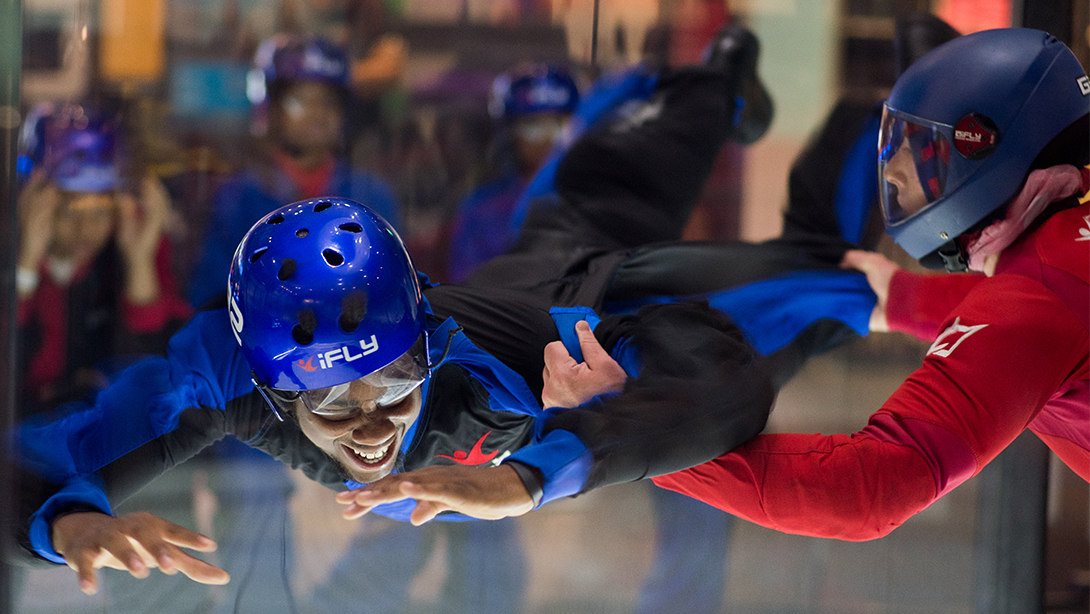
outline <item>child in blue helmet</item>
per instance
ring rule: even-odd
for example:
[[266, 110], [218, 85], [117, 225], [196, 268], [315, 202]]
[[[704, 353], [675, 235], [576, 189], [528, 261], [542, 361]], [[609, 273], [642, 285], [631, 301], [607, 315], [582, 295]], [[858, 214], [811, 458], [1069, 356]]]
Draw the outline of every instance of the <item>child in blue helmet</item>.
[[28, 415], [68, 400], [93, 398], [113, 370], [108, 364], [115, 356], [162, 352], [169, 337], [192, 311], [180, 296], [171, 268], [169, 244], [164, 234], [172, 207], [165, 189], [155, 178], [144, 178], [139, 186], [126, 186], [118, 119], [89, 105], [46, 103], [37, 107], [27, 120], [21, 144], [23, 159], [31, 171], [18, 199], [21, 230], [17, 267], [18, 321], [23, 359], [21, 414]]
[[516, 204], [532, 178], [545, 161], [579, 102], [579, 92], [573, 77], [566, 70], [543, 64], [526, 64], [494, 79], [488, 111], [502, 125], [496, 142], [506, 150], [496, 154], [504, 158], [497, 163], [501, 168], [497, 178], [475, 188], [461, 203], [455, 216], [450, 238], [451, 248], [448, 263], [448, 279], [453, 282], [460, 282], [483, 263], [506, 252], [514, 243], [515, 235], [511, 223]]
[[1028, 428], [1077, 474], [1090, 480], [1090, 407], [1087, 402], [1090, 311], [1087, 266], [1090, 255], [1090, 216], [1087, 130], [1090, 113], [1090, 81], [1070, 49], [1045, 32], [1018, 28], [986, 31], [960, 37], [927, 54], [901, 76], [885, 104], [878, 157], [885, 225], [891, 236], [926, 267], [973, 272], [956, 275], [919, 275], [900, 270], [879, 254], [849, 251], [844, 264], [865, 271], [879, 299], [872, 315], [871, 330], [899, 330], [933, 342], [922, 364], [855, 435], [763, 435], [711, 462], [655, 480], [657, 484], [682, 492], [765, 526], [792, 533], [856, 540], [879, 538], [974, 475]]
[[396, 227], [400, 225], [395, 199], [386, 183], [373, 174], [351, 167], [344, 154], [346, 107], [350, 95], [348, 85], [348, 61], [343, 49], [323, 39], [280, 34], [262, 43], [255, 53], [254, 66], [248, 77], [247, 92], [252, 104], [251, 129], [257, 140], [255, 154], [245, 169], [222, 186], [215, 196], [201, 255], [190, 282], [189, 299], [197, 307], [220, 294], [223, 276], [228, 268], [234, 249], [251, 225], [271, 210], [297, 200], [322, 195], [347, 197], [366, 203], [392, 222]]

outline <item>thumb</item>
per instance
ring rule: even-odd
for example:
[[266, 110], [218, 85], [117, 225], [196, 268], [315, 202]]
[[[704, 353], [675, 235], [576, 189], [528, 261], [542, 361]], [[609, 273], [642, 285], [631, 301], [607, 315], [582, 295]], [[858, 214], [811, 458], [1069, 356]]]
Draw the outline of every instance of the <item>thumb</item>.
[[612, 361], [612, 359], [598, 341], [590, 327], [589, 323], [584, 320], [576, 323], [575, 327], [578, 338], [585, 363], [592, 368], [600, 364], [604, 361]]

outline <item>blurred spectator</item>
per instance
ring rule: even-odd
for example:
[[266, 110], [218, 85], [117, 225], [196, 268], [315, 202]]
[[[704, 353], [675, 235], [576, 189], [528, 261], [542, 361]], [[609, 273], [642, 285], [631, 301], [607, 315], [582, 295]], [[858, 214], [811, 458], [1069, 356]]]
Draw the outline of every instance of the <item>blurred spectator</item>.
[[259, 45], [247, 85], [252, 107], [252, 132], [258, 137], [257, 148], [246, 169], [223, 185], [216, 195], [201, 257], [193, 276], [189, 296], [193, 304], [199, 306], [222, 294], [231, 257], [237, 245], [251, 225], [272, 209], [297, 200], [319, 196], [347, 197], [365, 203], [379, 212], [396, 227], [400, 226], [395, 199], [389, 187], [378, 177], [352, 168], [344, 154], [346, 106], [351, 97], [348, 87], [348, 63], [343, 49], [323, 39], [306, 39], [290, 35], [278, 35]]
[[28, 175], [18, 201], [20, 236], [17, 267], [18, 321], [22, 358], [21, 415], [28, 415], [68, 400], [86, 399], [107, 385], [109, 376], [135, 355], [163, 352], [170, 336], [192, 311], [179, 294], [171, 269], [170, 244], [163, 233], [172, 210], [168, 194], [157, 178], [144, 177], [131, 186], [122, 168], [125, 160], [116, 117], [88, 106], [46, 103], [30, 112], [21, 139], [21, 167]]
[[578, 89], [571, 75], [561, 68], [539, 64], [526, 64], [498, 77], [494, 81], [489, 108], [490, 114], [502, 123], [494, 148], [497, 153], [496, 177], [472, 191], [461, 204], [455, 218], [452, 234], [448, 274], [452, 282], [462, 281], [480, 264], [507, 251], [513, 245], [516, 234], [511, 222], [516, 203], [531, 179], [542, 165], [566, 126], [579, 101]]

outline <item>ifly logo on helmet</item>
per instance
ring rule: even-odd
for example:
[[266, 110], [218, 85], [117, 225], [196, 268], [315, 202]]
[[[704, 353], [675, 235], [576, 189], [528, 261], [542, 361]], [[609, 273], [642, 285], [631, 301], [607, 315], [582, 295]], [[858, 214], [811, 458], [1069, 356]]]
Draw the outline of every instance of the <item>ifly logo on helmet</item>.
[[342, 346], [336, 349], [316, 354], [318, 366], [313, 365], [313, 356], [304, 360], [300, 359], [296, 362], [302, 370], [309, 372], [314, 371], [319, 368], [324, 369], [332, 368], [338, 360], [343, 360], [347, 362], [351, 362], [373, 353], [379, 349], [379, 345], [376, 336], [372, 335], [369, 341], [364, 339], [359, 342], [360, 349], [359, 353], [353, 353], [355, 350], [354, 346]]

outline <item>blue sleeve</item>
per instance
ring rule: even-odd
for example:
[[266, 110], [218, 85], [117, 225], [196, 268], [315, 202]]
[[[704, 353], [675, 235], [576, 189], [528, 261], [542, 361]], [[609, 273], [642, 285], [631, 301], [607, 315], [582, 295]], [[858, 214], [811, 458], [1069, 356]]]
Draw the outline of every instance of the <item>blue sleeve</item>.
[[69, 404], [55, 416], [36, 417], [19, 426], [15, 434], [20, 463], [26, 471], [48, 482], [63, 485], [63, 489], [35, 514], [35, 520], [48, 524], [63, 505], [80, 503], [109, 511], [102, 489], [89, 476], [133, 450], [176, 429], [182, 412], [189, 407], [225, 408], [228, 401], [254, 390], [248, 366], [238, 350], [225, 309], [200, 313], [170, 341], [168, 357], [149, 358], [125, 370], [114, 383], [100, 394], [93, 406], [80, 403]]

